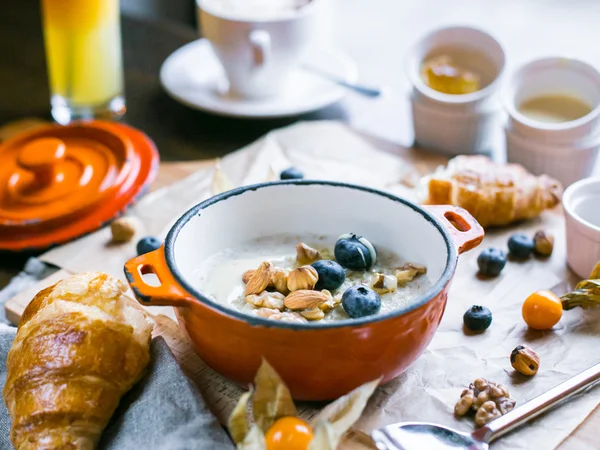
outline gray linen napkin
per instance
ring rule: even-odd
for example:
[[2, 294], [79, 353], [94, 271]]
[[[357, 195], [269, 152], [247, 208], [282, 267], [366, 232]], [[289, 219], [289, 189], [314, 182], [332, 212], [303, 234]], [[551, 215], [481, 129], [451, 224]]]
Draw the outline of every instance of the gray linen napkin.
[[[209, 410], [196, 387], [185, 376], [162, 337], [157, 337], [151, 343], [151, 361], [144, 377], [133, 389], [124, 396], [109, 425], [103, 435], [98, 448], [102, 450], [138, 450], [142, 449], [155, 450], [217, 450], [234, 448], [226, 433]], [[0, 389], [4, 387], [6, 376], [6, 357], [17, 329], [0, 326]], [[9, 440], [10, 416], [3, 401], [0, 401], [0, 449], [4, 450], [13, 448]]]

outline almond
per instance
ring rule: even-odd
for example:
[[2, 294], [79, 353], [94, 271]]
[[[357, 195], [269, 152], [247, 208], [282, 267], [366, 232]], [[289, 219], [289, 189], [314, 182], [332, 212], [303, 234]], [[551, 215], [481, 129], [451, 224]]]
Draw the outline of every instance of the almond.
[[298, 268], [291, 271], [288, 276], [287, 285], [289, 291], [306, 290], [313, 290], [318, 280], [318, 274], [315, 268], [311, 266], [303, 266]]
[[263, 262], [258, 268], [252, 275], [247, 282], [244, 294], [245, 295], [259, 294], [266, 290], [270, 283], [273, 271], [273, 265], [269, 262]]
[[248, 270], [242, 275], [242, 279], [243, 283], [247, 284], [249, 280], [256, 271], [255, 269], [249, 269], [251, 270]]
[[317, 307], [328, 300], [330, 296], [320, 291], [304, 290], [298, 290], [289, 294], [284, 300], [284, 304], [288, 309], [295, 310], [311, 309]]
[[303, 265], [311, 264], [316, 261], [321, 259], [320, 253], [315, 249], [309, 246], [302, 242], [301, 242], [296, 245], [297, 257], [297, 262]]

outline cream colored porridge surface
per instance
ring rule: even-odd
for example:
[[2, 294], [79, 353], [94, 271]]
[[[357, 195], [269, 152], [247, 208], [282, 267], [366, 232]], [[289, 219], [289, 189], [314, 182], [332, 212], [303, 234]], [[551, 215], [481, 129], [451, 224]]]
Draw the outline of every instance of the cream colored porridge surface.
[[[326, 236], [307, 234], [301, 236], [285, 234], [251, 240], [238, 248], [219, 251], [203, 261], [194, 273], [194, 287], [208, 297], [219, 303], [252, 315], [258, 315], [258, 308], [246, 302], [244, 294], [245, 285], [241, 278], [246, 271], [256, 269], [262, 262], [267, 261], [278, 267], [289, 271], [300, 266], [296, 259], [296, 244], [303, 242], [316, 249], [321, 253], [323, 259], [334, 259], [333, 252], [337, 236]], [[368, 271], [354, 271], [346, 269], [346, 280], [340, 287], [332, 292], [333, 297], [339, 299], [345, 290], [354, 285], [363, 284], [370, 286], [376, 272], [393, 276], [396, 269], [409, 261], [380, 246], [376, 246], [378, 257], [377, 263]], [[428, 289], [432, 284], [427, 274], [417, 277], [404, 286], [400, 286], [393, 292], [381, 294], [381, 308], [379, 315], [408, 305]], [[326, 313], [324, 319], [315, 323], [349, 318], [340, 304], [332, 310]]]

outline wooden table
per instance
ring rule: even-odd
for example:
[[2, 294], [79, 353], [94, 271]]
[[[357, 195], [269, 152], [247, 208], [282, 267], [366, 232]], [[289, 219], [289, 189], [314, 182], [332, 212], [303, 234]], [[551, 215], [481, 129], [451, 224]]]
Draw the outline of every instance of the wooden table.
[[[510, 0], [497, 1], [491, 0], [405, 0], [401, 2], [389, 0], [330, 0], [330, 25], [321, 39], [331, 39], [358, 62], [362, 81], [373, 84], [381, 83], [393, 87], [391, 95], [373, 102], [351, 94], [339, 104], [314, 113], [291, 119], [271, 120], [237, 120], [221, 118], [191, 110], [171, 100], [161, 89], [158, 80], [158, 70], [163, 60], [174, 50], [197, 37], [197, 32], [191, 27], [168, 21], [154, 22], [128, 16], [123, 17], [124, 60], [126, 69], [127, 122], [146, 131], [157, 142], [163, 162], [156, 186], [166, 184], [253, 140], [270, 130], [299, 120], [330, 119], [343, 120], [372, 134], [405, 146], [412, 145], [412, 133], [407, 95], [409, 87], [403, 68], [403, 55], [417, 37], [433, 27], [453, 23], [475, 24], [488, 29], [499, 37], [507, 50], [509, 71], [522, 62], [541, 55], [560, 54], [579, 57], [600, 65], [600, 53], [596, 48], [600, 38], [600, 3], [587, 0], [558, 1]], [[48, 96], [39, 13], [39, 0], [21, 0], [3, 3], [0, 22], [0, 123], [24, 117], [48, 117]], [[599, 408], [560, 448], [562, 449], [599, 448], [600, 440], [595, 430], [600, 424]], [[0, 286], [21, 267], [25, 258], [0, 256]], [[157, 0], [166, 6], [170, 0]], [[503, 148], [499, 137], [497, 148]]]

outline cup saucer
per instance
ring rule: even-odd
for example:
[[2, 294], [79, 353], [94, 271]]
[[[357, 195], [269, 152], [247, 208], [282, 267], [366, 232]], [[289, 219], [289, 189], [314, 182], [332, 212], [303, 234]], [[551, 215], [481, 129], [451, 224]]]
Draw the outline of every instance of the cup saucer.
[[[316, 110], [338, 101], [345, 95], [346, 89], [300, 68], [291, 74], [287, 87], [282, 95], [267, 98], [255, 99], [244, 98], [230, 94], [226, 77], [207, 39], [199, 39], [179, 48], [164, 61], [160, 71], [160, 80], [163, 87], [172, 98], [192, 108], [225, 116], [251, 118], [270, 118], [292, 116]], [[308, 53], [305, 63], [349, 82], [356, 82], [358, 74], [355, 62], [340, 50], [317, 48]]]

